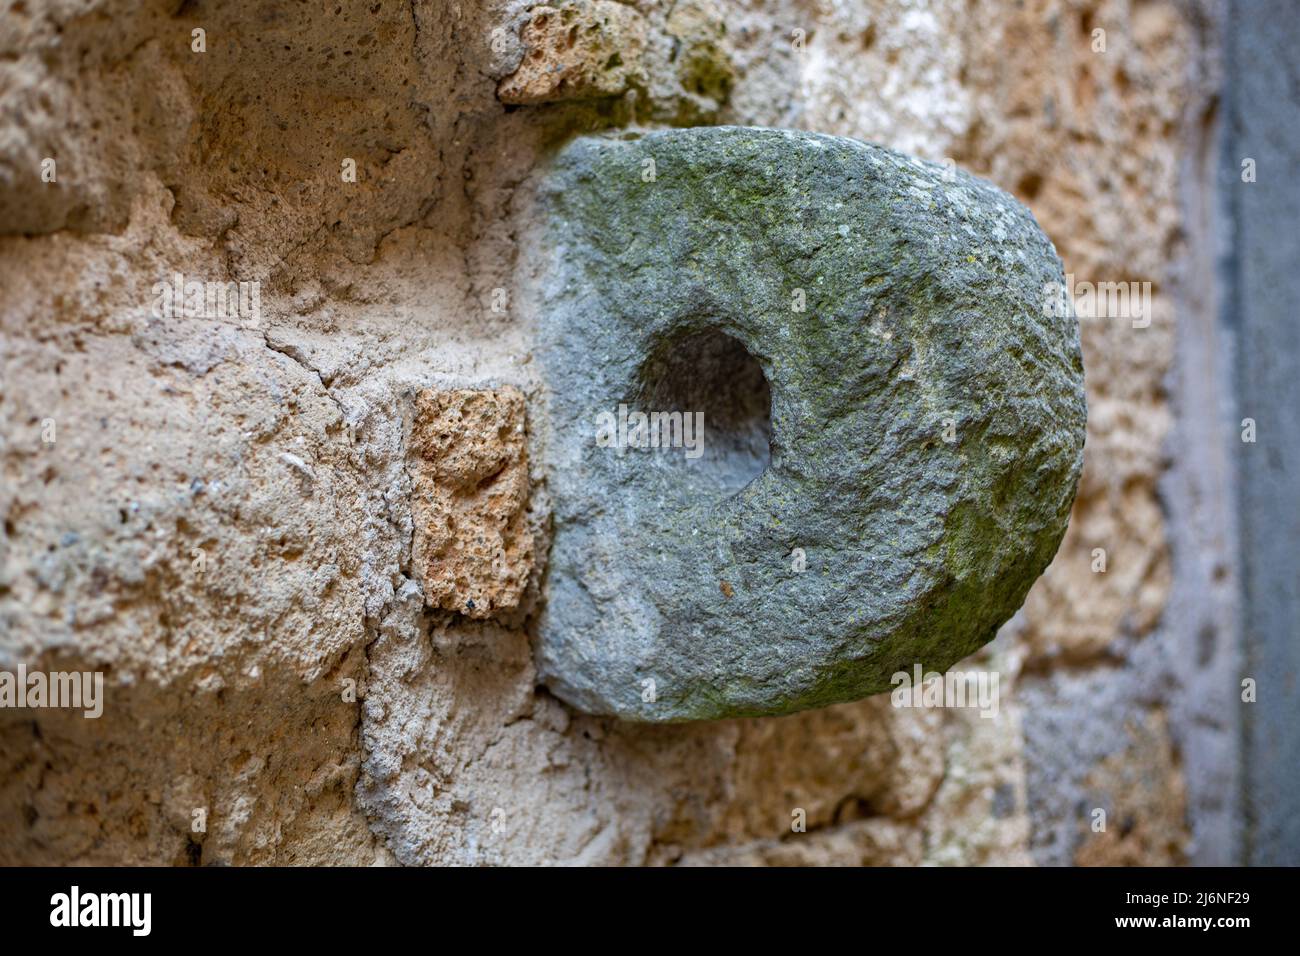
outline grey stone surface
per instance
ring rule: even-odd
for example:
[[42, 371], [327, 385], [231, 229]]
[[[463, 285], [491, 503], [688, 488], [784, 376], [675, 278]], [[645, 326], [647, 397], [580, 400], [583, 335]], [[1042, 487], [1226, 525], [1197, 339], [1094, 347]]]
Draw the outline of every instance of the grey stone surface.
[[[1224, 159], [1225, 191], [1235, 230], [1228, 270], [1227, 323], [1237, 337], [1238, 413], [1229, 433], [1238, 462], [1242, 583], [1241, 610], [1247, 676], [1257, 681], [1257, 702], [1242, 705], [1247, 801], [1247, 860], [1254, 865], [1300, 865], [1300, 736], [1295, 729], [1300, 707], [1300, 574], [1295, 545], [1300, 536], [1300, 404], [1300, 328], [1295, 319], [1295, 304], [1300, 294], [1300, 275], [1296, 268], [1295, 224], [1300, 217], [1300, 112], [1293, 51], [1300, 27], [1290, 6], [1278, 3], [1248, 5], [1236, 2], [1227, 17], [1227, 140]], [[1257, 439], [1253, 444], [1236, 441], [1244, 417], [1256, 421]], [[1242, 182], [1241, 165], [1246, 157], [1256, 161], [1256, 182]]]
[[[1002, 191], [969, 175], [856, 141], [799, 132], [725, 127], [578, 139], [559, 155], [542, 194], [553, 238], [538, 335], [549, 393], [550, 435], [545, 452], [555, 504], [553, 540], [537, 652], [540, 676], [558, 696], [583, 710], [649, 722], [787, 713], [889, 691], [891, 674], [914, 666], [943, 670], [991, 639], [1050, 561], [1065, 529], [1081, 466], [1086, 414], [1077, 321], [1044, 309], [1044, 287], [1063, 280], [1060, 260], [1028, 211]], [[617, 416], [620, 405], [647, 412], [704, 412], [704, 449], [696, 458], [684, 448], [605, 448], [597, 441], [602, 412]]]

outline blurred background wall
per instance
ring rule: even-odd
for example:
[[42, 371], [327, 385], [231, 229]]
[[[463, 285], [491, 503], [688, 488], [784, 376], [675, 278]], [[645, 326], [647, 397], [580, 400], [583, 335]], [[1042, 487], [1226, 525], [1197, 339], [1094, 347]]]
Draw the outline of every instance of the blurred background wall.
[[[1300, 77], [1288, 52], [1297, 36], [1295, 9], [1284, 5], [1233, 3], [1226, 18], [1224, 152], [1219, 185], [1229, 215], [1222, 280], [1226, 299], [1221, 314], [1235, 359], [1238, 417], [1269, 421], [1270, 438], [1234, 449], [1238, 456], [1242, 623], [1246, 673], [1270, 689], [1244, 714], [1245, 855], [1252, 863], [1295, 866], [1300, 859], [1300, 736], [1295, 729], [1300, 707], [1300, 578], [1295, 547], [1300, 538], [1296, 457], [1300, 433], [1300, 383], [1296, 375], [1300, 341], [1293, 303], [1300, 292], [1294, 224], [1300, 214], [1300, 194], [1295, 187], [1300, 167]], [[1269, 167], [1269, 179], [1246, 183], [1245, 169]]]
[[[783, 0], [591, 0], [538, 9], [521, 2], [211, 3], [7, 2], [0, 25], [0, 516], [0, 666], [105, 671], [105, 716], [91, 722], [61, 711], [0, 710], [0, 863], [597, 863], [1134, 864], [1300, 862], [1297, 828], [1296, 331], [1292, 314], [1298, 103], [1290, 5], [1202, 0]], [[427, 390], [518, 387], [533, 448], [545, 440], [545, 386], [530, 355], [533, 316], [517, 305], [538, 261], [532, 195], [538, 167], [565, 137], [591, 130], [722, 123], [794, 127], [867, 139], [986, 176], [1030, 206], [1076, 281], [1151, 283], [1149, 323], [1104, 317], [1082, 321], [1090, 417], [1084, 476], [1065, 543], [1021, 611], [969, 666], [998, 670], [1003, 698], [996, 720], [969, 710], [896, 710], [885, 697], [784, 718], [645, 728], [574, 714], [535, 684], [528, 632], [544, 572], [549, 510], [545, 475], [494, 433], [466, 434], [465, 455], [497, 456], [529, 474], [530, 551], [513, 556], [530, 585], [517, 606], [481, 620], [425, 608], [411, 544], [425, 517], [410, 499], [420, 473], [409, 444], [415, 396]], [[261, 284], [260, 321], [244, 323], [156, 315], [153, 284], [175, 275]], [[490, 521], [499, 502], [469, 498], [464, 507]]]

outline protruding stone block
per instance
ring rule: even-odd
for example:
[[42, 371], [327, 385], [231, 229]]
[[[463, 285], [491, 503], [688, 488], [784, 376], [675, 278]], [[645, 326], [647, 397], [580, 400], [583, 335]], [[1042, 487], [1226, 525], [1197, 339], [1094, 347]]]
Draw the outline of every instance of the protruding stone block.
[[963, 172], [848, 139], [780, 130], [710, 128], [578, 139], [561, 154], [545, 189], [552, 255], [539, 318], [541, 354], [551, 392], [548, 452], [555, 528], [538, 649], [539, 673], [556, 694], [585, 711], [660, 722], [790, 712], [889, 691], [895, 672], [945, 669], [991, 639], [1054, 556], [1067, 522], [1082, 463], [1086, 414], [1078, 324], [1069, 308], [1048, 307], [1047, 288], [1063, 281], [1061, 261], [1027, 209], [1005, 193]]
[[417, 395], [411, 436], [414, 538], [414, 564], [423, 583], [426, 605], [482, 619], [517, 608], [533, 567], [533, 539], [527, 524], [528, 473], [523, 395], [516, 389], [508, 387], [489, 390], [424, 390]]
[[646, 26], [643, 17], [629, 6], [607, 0], [576, 0], [558, 5], [534, 7], [521, 35], [526, 51], [517, 70], [498, 85], [498, 99], [507, 104], [531, 104], [618, 96], [628, 88], [641, 67], [639, 61], [646, 44]]

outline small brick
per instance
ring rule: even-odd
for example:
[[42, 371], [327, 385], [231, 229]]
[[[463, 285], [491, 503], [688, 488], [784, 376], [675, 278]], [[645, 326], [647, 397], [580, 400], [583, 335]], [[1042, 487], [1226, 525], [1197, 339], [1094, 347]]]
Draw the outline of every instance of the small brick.
[[483, 390], [424, 390], [417, 395], [410, 447], [413, 484], [414, 562], [424, 584], [425, 604], [480, 619], [517, 608], [533, 567], [533, 537], [527, 525], [528, 475], [524, 398], [516, 388]]

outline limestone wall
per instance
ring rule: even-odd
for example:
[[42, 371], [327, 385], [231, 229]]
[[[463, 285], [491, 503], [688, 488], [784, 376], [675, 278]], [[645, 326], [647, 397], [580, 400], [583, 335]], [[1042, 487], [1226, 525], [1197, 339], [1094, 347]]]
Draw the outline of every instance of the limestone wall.
[[[105, 672], [104, 716], [0, 708], [0, 863], [845, 863], [896, 864], [1233, 862], [1238, 859], [1233, 523], [1220, 447], [1197, 427], [1196, 402], [1212, 408], [1221, 359], [1213, 344], [1213, 220], [1202, 196], [1213, 154], [1219, 11], [1213, 4], [1167, 0], [824, 2], [749, 0], [582, 0], [549, 8], [517, 2], [209, 3], [28, 0], [9, 4], [0, 23], [0, 666]], [[1001, 674], [1001, 713], [893, 708], [887, 696], [786, 717], [647, 727], [576, 714], [536, 684], [529, 633], [543, 589], [551, 517], [546, 476], [529, 448], [545, 440], [543, 390], [525, 292], [539, 267], [534, 186], [548, 155], [578, 131], [719, 123], [791, 127], [862, 138], [972, 170], [1027, 203], [1077, 280], [1151, 282], [1155, 305], [1148, 326], [1106, 319], [1082, 323], [1089, 412], [1085, 469], [1070, 528], [1054, 564], [978, 664]], [[258, 311], [222, 319], [191, 317], [158, 301], [177, 273], [185, 280], [259, 283]]]

